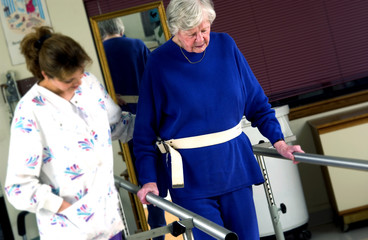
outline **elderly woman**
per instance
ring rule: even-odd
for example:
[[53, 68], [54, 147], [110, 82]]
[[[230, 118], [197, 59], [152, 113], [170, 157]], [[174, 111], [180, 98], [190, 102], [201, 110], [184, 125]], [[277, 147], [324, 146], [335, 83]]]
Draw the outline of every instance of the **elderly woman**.
[[[267, 137], [280, 154], [287, 158], [294, 159], [292, 152], [303, 152], [299, 146], [292, 146], [285, 143], [279, 123], [263, 91], [245, 59], [230, 36], [224, 33], [211, 33], [211, 27], [216, 15], [211, 0], [171, 0], [167, 8], [168, 24], [173, 37], [150, 55], [142, 81], [134, 137], [136, 161], [139, 178], [142, 188], [138, 193], [141, 203], [148, 204], [145, 198], [148, 191], [164, 196], [168, 187], [173, 202], [237, 233], [240, 239], [259, 239], [258, 227], [252, 193], [252, 184], [261, 184], [264, 180], [259, 167], [254, 157], [249, 139], [241, 130], [239, 123], [244, 116]], [[194, 229], [194, 239], [213, 239], [204, 233]], [[162, 139], [154, 148], [157, 138]], [[159, 149], [164, 154], [158, 154]]]

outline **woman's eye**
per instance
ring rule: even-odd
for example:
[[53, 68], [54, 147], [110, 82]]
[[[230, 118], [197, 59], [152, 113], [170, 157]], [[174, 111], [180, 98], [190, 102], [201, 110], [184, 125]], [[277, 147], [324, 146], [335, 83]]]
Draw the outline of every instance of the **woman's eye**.
[[64, 82], [67, 84], [68, 84], [72, 83], [74, 79], [72, 79]]

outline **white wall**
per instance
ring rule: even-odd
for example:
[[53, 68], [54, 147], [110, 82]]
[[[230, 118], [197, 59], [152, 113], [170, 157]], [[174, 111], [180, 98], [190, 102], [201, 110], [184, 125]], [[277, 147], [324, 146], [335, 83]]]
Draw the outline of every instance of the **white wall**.
[[[103, 82], [102, 74], [94, 44], [92, 34], [89, 25], [89, 21], [86, 15], [84, 7], [83, 0], [46, 0], [46, 3], [52, 26], [56, 32], [60, 32], [71, 37], [81, 44], [92, 59], [93, 63], [87, 70], [93, 73], [99, 79]], [[4, 186], [6, 171], [9, 143], [9, 130], [10, 126], [9, 121], [9, 113], [8, 108], [4, 101], [0, 100], [0, 172], [0, 181], [2, 186]], [[31, 77], [31, 75], [26, 68], [26, 64], [12, 65], [5, 41], [5, 37], [2, 27], [0, 29], [0, 54], [1, 58], [0, 65], [0, 85], [6, 82], [5, 74], [10, 70], [16, 72], [16, 79], [21, 79]], [[16, 217], [19, 211], [15, 209], [6, 201], [11, 223], [13, 228], [13, 232], [15, 239], [22, 239], [17, 235], [16, 222]], [[119, 175], [125, 168], [120, 155], [115, 154], [115, 174]], [[27, 226], [27, 236], [29, 230], [30, 237], [37, 236], [37, 230], [31, 215], [29, 218], [29, 226]], [[119, 151], [118, 142], [114, 143], [115, 152]], [[123, 196], [123, 201], [129, 201]]]

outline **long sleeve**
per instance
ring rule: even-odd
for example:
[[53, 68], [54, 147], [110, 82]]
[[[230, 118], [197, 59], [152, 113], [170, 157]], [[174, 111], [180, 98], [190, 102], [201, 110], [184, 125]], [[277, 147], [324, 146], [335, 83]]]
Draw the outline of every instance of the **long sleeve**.
[[134, 127], [135, 123], [135, 115], [128, 112], [122, 111], [124, 112], [120, 112], [121, 116], [117, 123], [115, 123], [111, 125], [112, 133], [112, 140], [114, 140], [118, 139], [122, 142], [125, 143], [129, 141], [133, 138]]
[[37, 212], [42, 209], [46, 209], [52, 212], [57, 212], [62, 203], [63, 199], [52, 192], [51, 186], [40, 183], [39, 175], [42, 170], [43, 161], [47, 161], [49, 155], [48, 150], [44, 148], [42, 134], [39, 128], [37, 120], [33, 113], [22, 108], [22, 103], [20, 103], [12, 124], [7, 175], [5, 187], [5, 191], [9, 201], [19, 210], [26, 210], [32, 212]]
[[135, 120], [135, 115], [128, 112], [122, 111], [118, 105], [114, 102], [101, 83], [99, 83], [95, 93], [101, 95], [101, 105], [106, 108], [108, 116], [108, 120], [110, 124], [111, 132], [111, 136], [112, 140], [119, 140], [125, 143], [132, 139], [133, 135]]
[[146, 69], [142, 83], [142, 87], [140, 90], [140, 99], [138, 103], [137, 119], [135, 128], [133, 142], [134, 140], [134, 154], [136, 158], [136, 163], [139, 179], [140, 184], [144, 184], [150, 182], [157, 182], [157, 171], [156, 169], [158, 156], [154, 146], [159, 132], [155, 132], [155, 129], [157, 129], [157, 123], [155, 110], [157, 110], [154, 104], [155, 100], [152, 91], [151, 92], [152, 86], [151, 85], [153, 81], [150, 69]]
[[279, 139], [283, 139], [283, 135], [278, 121], [275, 116], [275, 111], [272, 109], [267, 97], [258, 81], [254, 75], [248, 63], [245, 58], [240, 51], [236, 46], [234, 41], [234, 53], [240, 74], [240, 75], [243, 80], [243, 88], [244, 94], [247, 98], [246, 102], [251, 104], [245, 104], [244, 112], [244, 116], [252, 123], [252, 127], [257, 127], [262, 134], [264, 136], [268, 138], [272, 144]]

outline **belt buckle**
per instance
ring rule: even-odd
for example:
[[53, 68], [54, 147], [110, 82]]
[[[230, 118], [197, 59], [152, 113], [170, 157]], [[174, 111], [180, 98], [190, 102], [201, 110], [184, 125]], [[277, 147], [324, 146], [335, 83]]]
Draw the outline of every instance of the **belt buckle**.
[[167, 144], [168, 143], [164, 143], [166, 142], [160, 139], [156, 142], [156, 144], [162, 154], [167, 153], [169, 152], [169, 148]]

